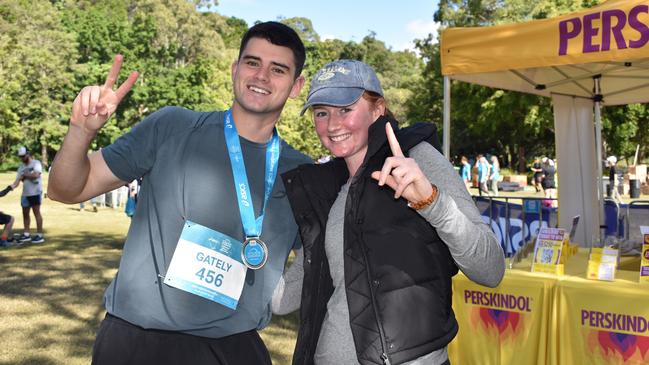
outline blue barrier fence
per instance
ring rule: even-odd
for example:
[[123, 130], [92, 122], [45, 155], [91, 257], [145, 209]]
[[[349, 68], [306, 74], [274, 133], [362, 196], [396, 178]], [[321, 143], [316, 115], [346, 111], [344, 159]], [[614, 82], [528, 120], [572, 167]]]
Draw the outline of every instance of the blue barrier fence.
[[473, 196], [474, 200], [483, 218], [483, 221], [491, 226], [507, 257], [511, 256], [515, 253], [542, 227], [554, 227], [558, 225], [557, 216], [557, 209], [543, 206], [542, 201], [545, 199], [537, 198], [523, 199], [523, 204], [518, 204], [510, 202], [511, 199], [521, 200], [521, 197], [483, 197]]
[[[546, 198], [527, 198], [499, 196], [495, 197], [473, 196], [484, 222], [491, 226], [507, 257], [511, 257], [528, 241], [534, 237], [540, 227], [558, 227], [558, 208], [544, 207], [543, 202]], [[625, 239], [634, 241], [638, 239], [634, 232], [639, 230], [637, 225], [649, 225], [649, 201], [635, 201], [630, 204], [618, 204], [610, 199], [605, 199], [604, 210], [605, 221], [602, 230], [605, 236], [614, 236], [621, 239]], [[512, 203], [511, 200], [522, 201], [522, 204]]]

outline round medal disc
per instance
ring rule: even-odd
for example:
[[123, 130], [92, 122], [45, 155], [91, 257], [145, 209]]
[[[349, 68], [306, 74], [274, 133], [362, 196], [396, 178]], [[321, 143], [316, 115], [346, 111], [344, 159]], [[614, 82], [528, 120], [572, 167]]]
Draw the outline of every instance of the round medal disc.
[[268, 250], [266, 244], [257, 237], [252, 237], [246, 239], [243, 244], [241, 257], [244, 264], [248, 268], [256, 270], [262, 268], [265, 264], [267, 260], [268, 256]]

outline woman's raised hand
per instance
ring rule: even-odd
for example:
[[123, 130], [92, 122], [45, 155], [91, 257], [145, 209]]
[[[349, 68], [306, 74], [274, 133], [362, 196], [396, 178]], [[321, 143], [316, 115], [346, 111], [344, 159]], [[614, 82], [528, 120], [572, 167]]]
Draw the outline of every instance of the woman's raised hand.
[[428, 179], [423, 173], [414, 159], [405, 157], [392, 128], [390, 124], [386, 122], [386, 131], [387, 137], [393, 156], [386, 158], [381, 171], [375, 171], [370, 175], [377, 181], [380, 186], [386, 184], [395, 191], [395, 199], [402, 196], [410, 202], [420, 202], [425, 200], [430, 197], [433, 191], [433, 187]]
[[126, 80], [115, 91], [113, 88], [121, 69], [123, 59], [123, 55], [116, 55], [113, 64], [103, 85], [99, 85], [87, 86], [82, 89], [73, 102], [72, 113], [70, 120], [71, 126], [75, 125], [85, 129], [87, 132], [96, 133], [106, 122], [115, 111], [123, 98], [131, 89], [135, 83], [139, 75], [137, 71], [132, 72]]

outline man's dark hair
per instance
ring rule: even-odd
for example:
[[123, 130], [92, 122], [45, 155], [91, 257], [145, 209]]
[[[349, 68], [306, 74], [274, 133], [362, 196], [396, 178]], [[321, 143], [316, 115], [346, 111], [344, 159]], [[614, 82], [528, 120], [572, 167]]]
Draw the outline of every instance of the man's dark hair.
[[255, 38], [261, 38], [266, 40], [275, 45], [289, 48], [293, 52], [296, 69], [294, 77], [296, 78], [301, 74], [305, 61], [305, 48], [303, 43], [298, 35], [293, 29], [286, 25], [278, 22], [271, 21], [256, 24], [245, 33], [242, 39], [239, 52], [239, 60], [250, 39]]

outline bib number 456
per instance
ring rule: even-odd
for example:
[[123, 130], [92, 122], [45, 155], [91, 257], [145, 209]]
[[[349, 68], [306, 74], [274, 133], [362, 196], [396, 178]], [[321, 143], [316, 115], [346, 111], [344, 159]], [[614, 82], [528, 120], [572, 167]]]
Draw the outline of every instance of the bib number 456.
[[201, 268], [195, 275], [202, 281], [203, 281], [209, 284], [214, 284], [214, 286], [218, 287], [222, 286], [223, 274], [218, 274], [215, 272], [211, 270], [206, 270], [205, 268]]

